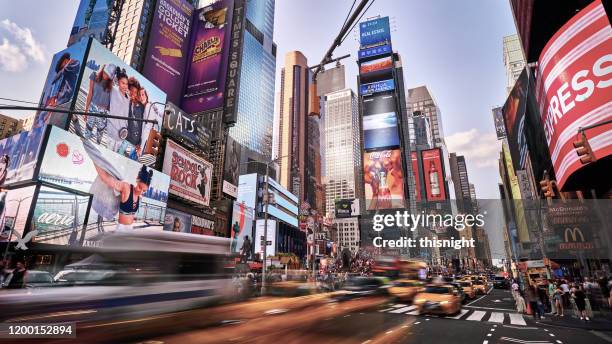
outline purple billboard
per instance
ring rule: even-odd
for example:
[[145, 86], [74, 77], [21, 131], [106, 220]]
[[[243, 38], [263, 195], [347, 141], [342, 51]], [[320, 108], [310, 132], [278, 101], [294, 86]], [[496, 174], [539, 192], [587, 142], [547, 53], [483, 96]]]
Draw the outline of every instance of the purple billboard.
[[176, 103], [180, 102], [181, 90], [184, 76], [185, 66], [192, 16], [194, 10], [192, 5], [184, 0], [159, 0], [154, 14], [143, 72], [144, 76], [167, 93], [168, 100]]
[[202, 112], [223, 106], [224, 95], [230, 37], [228, 32], [231, 28], [233, 8], [233, 0], [223, 0], [196, 11], [193, 22], [192, 33], [186, 71], [186, 78], [184, 94], [180, 107], [188, 113]]

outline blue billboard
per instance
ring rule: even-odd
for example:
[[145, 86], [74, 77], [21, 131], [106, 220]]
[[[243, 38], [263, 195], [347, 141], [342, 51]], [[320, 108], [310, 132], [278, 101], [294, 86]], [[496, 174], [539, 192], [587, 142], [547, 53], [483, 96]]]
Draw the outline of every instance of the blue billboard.
[[369, 48], [362, 49], [358, 51], [358, 58], [359, 60], [364, 59], [371, 57], [384, 55], [391, 54], [392, 50], [390, 44], [385, 44], [383, 45], [377, 46]]
[[390, 80], [386, 80], [375, 82], [360, 85], [360, 94], [363, 96], [370, 95], [376, 93], [394, 90], [394, 82], [391, 78]]
[[361, 47], [366, 47], [374, 45], [385, 42], [390, 42], [390, 34], [389, 17], [383, 17], [360, 23], [360, 43]]

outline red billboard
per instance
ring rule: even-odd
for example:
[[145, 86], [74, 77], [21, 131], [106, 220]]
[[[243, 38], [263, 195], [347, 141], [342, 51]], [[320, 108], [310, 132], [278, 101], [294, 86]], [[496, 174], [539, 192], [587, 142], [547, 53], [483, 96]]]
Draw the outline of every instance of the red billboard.
[[444, 185], [444, 173], [442, 165], [442, 156], [441, 151], [438, 147], [433, 149], [420, 151], [423, 163], [424, 177], [426, 196], [427, 201], [439, 201], [446, 200], [447, 198]]
[[365, 185], [366, 207], [369, 210], [400, 208], [404, 207], [404, 189], [403, 185], [404, 175], [402, 170], [401, 155], [399, 148], [390, 150], [385, 150], [369, 152], [364, 152], [364, 179]]
[[[610, 86], [612, 86], [612, 28], [601, 1], [597, 0], [582, 10], [571, 19], [555, 34], [542, 51], [538, 65], [538, 82], [536, 86], [536, 97], [540, 106], [541, 119], [553, 164], [558, 186], [562, 189], [570, 176], [583, 166], [572, 144], [578, 137], [578, 129], [612, 120], [612, 102], [610, 102]], [[612, 124], [608, 123], [588, 130], [585, 133], [596, 157], [600, 159], [612, 154]]]
[[414, 150], [413, 152], [411, 152], [412, 169], [415, 182], [415, 197], [416, 201], [420, 201], [421, 199], [421, 193], [420, 182], [418, 166], [418, 159], [417, 154]]

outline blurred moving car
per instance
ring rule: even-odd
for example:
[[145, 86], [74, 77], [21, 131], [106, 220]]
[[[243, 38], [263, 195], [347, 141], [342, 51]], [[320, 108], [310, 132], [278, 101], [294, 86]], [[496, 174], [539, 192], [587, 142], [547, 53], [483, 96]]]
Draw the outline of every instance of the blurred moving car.
[[437, 285], [431, 284], [426, 286], [423, 292], [419, 293], [415, 296], [414, 303], [418, 308], [418, 311], [422, 314], [431, 314], [452, 315], [458, 313], [461, 308], [461, 300], [458, 291], [452, 285]]
[[339, 295], [340, 299], [348, 299], [365, 296], [374, 295], [381, 295], [386, 293], [387, 291], [384, 280], [380, 278], [374, 277], [366, 277], [360, 276], [358, 277], [350, 277], [346, 282], [342, 289], [344, 292]]
[[476, 296], [476, 291], [473, 287], [473, 285], [471, 281], [465, 280], [460, 280], [462, 281], [458, 281], [458, 285], [459, 284], [463, 290], [463, 291], [468, 299], [474, 299]]
[[493, 288], [500, 289], [508, 289], [510, 285], [509, 280], [502, 276], [496, 276], [492, 279], [493, 283]]
[[454, 283], [449, 283], [449, 285], [453, 286], [458, 293], [458, 295], [462, 304], [467, 300], [467, 296], [464, 291], [462, 286], [457, 282], [452, 282]]
[[[46, 271], [36, 270], [28, 270], [25, 276], [24, 281], [25, 287], [28, 288], [49, 287], [54, 286], [54, 282], [53, 277], [50, 273]], [[2, 287], [8, 286], [12, 278], [13, 275], [11, 271], [5, 279], [2, 285]]]
[[483, 295], [487, 293], [488, 289], [488, 284], [482, 279], [475, 279], [477, 280], [473, 280], [472, 283], [473, 289], [475, 289], [477, 295]]
[[388, 293], [393, 297], [399, 300], [404, 301], [412, 301], [415, 295], [423, 289], [424, 283], [418, 280], [400, 279], [401, 280], [394, 281], [388, 289]]

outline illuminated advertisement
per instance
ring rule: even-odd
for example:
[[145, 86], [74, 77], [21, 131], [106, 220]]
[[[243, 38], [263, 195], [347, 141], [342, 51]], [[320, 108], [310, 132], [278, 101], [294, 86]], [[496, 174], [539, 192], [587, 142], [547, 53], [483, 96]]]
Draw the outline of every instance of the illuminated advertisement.
[[213, 165], [207, 161], [186, 150], [171, 140], [167, 140], [162, 171], [170, 176], [170, 184], [169, 193], [204, 206], [209, 206], [210, 202], [210, 197]]
[[394, 81], [392, 79], [388, 80], [369, 83], [364, 84], [360, 84], [360, 92], [362, 96], [370, 95], [376, 93], [394, 90], [395, 88]]
[[[76, 93], [77, 86], [83, 67], [83, 63], [88, 43], [88, 40], [83, 40], [57, 53], [53, 56], [40, 100], [40, 106], [48, 108], [57, 108], [65, 110], [69, 110]], [[44, 124], [50, 124], [65, 128], [69, 114], [46, 111], [39, 111], [36, 115], [34, 126], [41, 126]]]
[[417, 152], [412, 150], [411, 155], [412, 170], [415, 182], [415, 200], [417, 201], [421, 201], [422, 197], [421, 187], [420, 182], [420, 176], [418, 166], [418, 159]]
[[8, 185], [23, 181], [31, 180], [33, 179], [45, 132], [47, 126], [35, 126], [29, 131], [24, 131], [16, 135], [0, 140], [0, 185]]
[[364, 148], [367, 149], [387, 147], [398, 146], [399, 144], [398, 127], [397, 118], [394, 112], [363, 116]]
[[523, 70], [516, 82], [502, 109], [510, 151], [515, 169], [524, 169], [528, 153], [525, 135], [525, 116], [527, 100], [527, 95], [528, 75], [527, 70]]
[[389, 54], [391, 54], [392, 50], [390, 44], [385, 44], [383, 45], [377, 46], [369, 48], [367, 48], [359, 50], [358, 55], [359, 60], [364, 59], [371, 57]]
[[26, 187], [0, 192], [0, 222], [0, 242], [9, 240], [13, 242], [24, 238], [23, 236], [34, 195], [36, 186], [30, 186]]
[[577, 139], [578, 129], [606, 122], [608, 123], [585, 131], [589, 144], [597, 159], [602, 159], [612, 154], [612, 115], [612, 103], [610, 97], [612, 50], [612, 27], [601, 0], [596, 0], [582, 10], [566, 23], [553, 37], [542, 50], [538, 63], [538, 82], [536, 86], [536, 97], [540, 107], [541, 122], [544, 127], [545, 134], [553, 164], [558, 186], [562, 189], [570, 176], [584, 166], [572, 145]]
[[267, 226], [266, 238], [267, 244], [266, 252], [266, 256], [272, 256], [276, 255], [276, 221], [268, 219], [266, 227], [266, 221], [262, 219], [258, 219], [256, 222], [256, 226], [255, 243], [254, 247], [255, 249], [255, 253], [259, 253], [263, 258], [263, 250], [262, 239], [264, 236], [264, 230]]
[[365, 187], [366, 209], [371, 210], [398, 208], [404, 207], [404, 187], [403, 182], [404, 178], [403, 174], [400, 149], [393, 149], [391, 150], [385, 150], [369, 152], [364, 152], [364, 177]]
[[214, 235], [213, 229], [214, 225], [213, 221], [185, 213], [175, 209], [167, 208], [165, 216], [163, 230], [176, 232], [187, 233], [202, 235]]
[[496, 128], [496, 134], [498, 139], [501, 139], [506, 137], [505, 127], [503, 114], [502, 109], [502, 107], [498, 107], [493, 109], [492, 110], [493, 116], [495, 128]]
[[230, 226], [231, 238], [231, 253], [240, 253], [246, 251], [251, 251], [253, 240], [253, 230], [254, 210], [243, 203], [235, 202], [233, 204], [232, 222]]
[[182, 88], [192, 17], [194, 7], [186, 0], [158, 0], [153, 17], [148, 40], [147, 53], [142, 71], [143, 75], [165, 92], [169, 100], [173, 102], [179, 102]]
[[359, 69], [360, 75], [360, 79], [361, 83], [371, 83], [377, 81], [384, 80], [392, 78], [392, 71], [393, 63], [391, 55], [390, 56], [380, 58], [361, 63]]
[[[148, 165], [154, 164], [156, 160], [157, 150], [154, 146], [157, 134], [161, 129], [166, 98], [166, 94], [135, 70], [129, 66], [98, 42], [93, 39], [87, 58], [82, 80], [79, 89], [75, 109], [80, 111], [110, 114], [126, 118], [106, 118], [83, 115], [73, 115], [70, 125], [70, 131], [92, 142], [103, 146], [121, 155]], [[132, 120], [132, 118], [154, 120], [155, 124]]]
[[239, 169], [240, 159], [242, 147], [239, 143], [229, 136], [228, 135], [226, 143], [226, 147], [224, 163], [223, 182], [223, 192], [234, 198], [236, 197], [238, 181], [239, 179]]
[[231, 28], [233, 5], [233, 1], [223, 0], [196, 11], [192, 29], [192, 34], [187, 62], [185, 90], [180, 107], [189, 113], [200, 112], [222, 107], [224, 95], [229, 46], [229, 32]]
[[366, 47], [390, 41], [390, 34], [389, 17], [383, 17], [363, 22], [359, 24], [360, 39], [360, 43], [361, 47]]
[[445, 176], [442, 165], [442, 158], [441, 151], [438, 147], [433, 149], [420, 151], [423, 164], [424, 182], [427, 201], [441, 201], [447, 198], [445, 190]]
[[111, 9], [114, 5], [114, 1], [110, 0], [81, 0], [76, 15], [75, 20], [73, 24], [68, 42], [68, 47], [80, 41], [86, 41], [90, 36], [100, 42], [104, 42], [108, 33], [108, 27]]
[[202, 151], [207, 151], [209, 147], [210, 137], [209, 131], [204, 127], [192, 116], [182, 110], [172, 103], [168, 102], [165, 108], [165, 113], [163, 125], [163, 129], [171, 136], [175, 139], [194, 147]]
[[355, 216], [359, 216], [360, 214], [359, 203], [359, 199], [340, 199], [335, 201], [335, 218], [349, 218]]
[[56, 127], [52, 127], [38, 177], [41, 181], [86, 194], [93, 195], [85, 236], [85, 246], [98, 239], [98, 235], [117, 230], [129, 230], [143, 228], [162, 229], [170, 181], [169, 176], [118, 154]]
[[83, 230], [90, 198], [89, 196], [75, 194], [44, 186], [40, 190], [37, 198], [32, 219], [33, 227], [37, 232], [33, 240], [38, 243], [61, 245], [69, 245], [73, 246], [80, 245], [80, 240]]

